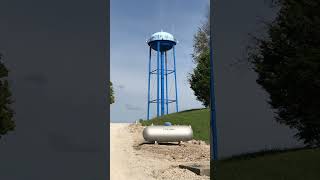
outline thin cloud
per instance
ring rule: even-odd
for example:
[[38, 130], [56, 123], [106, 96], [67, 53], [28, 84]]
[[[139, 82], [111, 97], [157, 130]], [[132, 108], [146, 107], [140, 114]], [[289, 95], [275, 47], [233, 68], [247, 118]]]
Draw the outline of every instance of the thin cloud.
[[125, 104], [125, 106], [127, 110], [138, 111], [142, 111], [143, 109], [143, 108], [130, 104]]

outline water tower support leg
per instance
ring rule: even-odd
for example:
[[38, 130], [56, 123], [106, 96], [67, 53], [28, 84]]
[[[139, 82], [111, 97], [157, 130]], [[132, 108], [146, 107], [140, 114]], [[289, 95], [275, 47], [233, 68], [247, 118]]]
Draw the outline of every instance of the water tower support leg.
[[150, 80], [151, 76], [150, 78], [151, 74], [151, 52], [152, 50], [150, 46], [149, 51], [149, 64], [148, 79], [148, 100], [147, 115], [147, 120], [149, 120], [150, 110]]
[[176, 112], [178, 112], [179, 111], [178, 106], [178, 94], [177, 85], [176, 70], [176, 63], [175, 52], [175, 48], [173, 45], [173, 52], [174, 66], [174, 70], [175, 84], [175, 88], [176, 102]]

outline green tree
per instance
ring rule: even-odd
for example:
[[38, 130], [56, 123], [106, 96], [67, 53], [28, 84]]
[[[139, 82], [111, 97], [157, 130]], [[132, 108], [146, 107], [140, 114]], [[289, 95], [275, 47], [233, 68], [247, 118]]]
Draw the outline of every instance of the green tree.
[[194, 37], [194, 46], [193, 44], [194, 50], [192, 56], [196, 65], [196, 66], [192, 73], [190, 73], [189, 82], [190, 86], [198, 100], [201, 101], [204, 106], [208, 107], [210, 103], [210, 49], [209, 45], [210, 39], [210, 31], [209, 16], [207, 16], [207, 20], [200, 26], [197, 32]]
[[111, 81], [109, 81], [109, 91], [110, 95], [109, 99], [110, 97], [109, 101], [110, 99], [110, 104], [112, 104], [116, 101], [115, 100], [114, 94], [113, 85]]
[[301, 0], [275, 0], [275, 5], [279, 7], [279, 11], [275, 20], [268, 25], [267, 37], [259, 38], [255, 37], [256, 43], [249, 49], [248, 54], [249, 59], [258, 75], [257, 83], [263, 87], [270, 96], [269, 103], [275, 111], [277, 121], [290, 127], [298, 130], [295, 136], [309, 146], [320, 146], [320, 9], [320, 0], [311, 0], [307, 1]]
[[198, 100], [202, 102], [204, 106], [208, 107], [210, 103], [210, 52], [208, 48], [206, 51], [201, 53], [197, 58], [197, 65], [190, 77], [189, 80], [190, 86], [192, 90], [193, 88], [194, 93]]
[[9, 84], [7, 79], [6, 78], [8, 75], [8, 71], [7, 69], [1, 61], [2, 57], [0, 53], [0, 139], [1, 137], [1, 136], [6, 134], [10, 131], [13, 131], [15, 128], [15, 124], [13, 120], [13, 111], [10, 107], [10, 104], [12, 104], [11, 95], [11, 93], [9, 89]]

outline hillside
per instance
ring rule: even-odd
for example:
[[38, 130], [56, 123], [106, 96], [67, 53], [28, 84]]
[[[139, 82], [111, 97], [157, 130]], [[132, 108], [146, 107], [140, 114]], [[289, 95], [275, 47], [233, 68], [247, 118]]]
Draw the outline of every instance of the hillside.
[[158, 119], [156, 118], [152, 119], [148, 121], [144, 120], [145, 121], [140, 121], [143, 126], [151, 125], [152, 122], [155, 125], [163, 125], [165, 121], [166, 122], [171, 122], [171, 124], [176, 125], [190, 125], [192, 126], [194, 139], [198, 140], [202, 140], [209, 144], [210, 138], [210, 113], [209, 109], [194, 109], [196, 110], [191, 110], [183, 111], [166, 115]]

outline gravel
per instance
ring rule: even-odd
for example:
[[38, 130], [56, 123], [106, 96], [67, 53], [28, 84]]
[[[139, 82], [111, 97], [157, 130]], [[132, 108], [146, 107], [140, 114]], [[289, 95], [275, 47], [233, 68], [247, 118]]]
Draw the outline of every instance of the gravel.
[[158, 145], [146, 143], [145, 142], [142, 136], [142, 132], [144, 127], [139, 124], [127, 124], [111, 123], [110, 128], [111, 126], [111, 180], [120, 180], [124, 179], [137, 180], [135, 179], [144, 180], [154, 180], [152, 179], [161, 180], [165, 179], [172, 180], [209, 180], [209, 176], [199, 176], [188, 170], [179, 168], [178, 165], [188, 163], [205, 164], [209, 164], [210, 156], [210, 146], [203, 141], [191, 140], [193, 141], [184, 142], [180, 145], [177, 143], [172, 143], [158, 144]]

